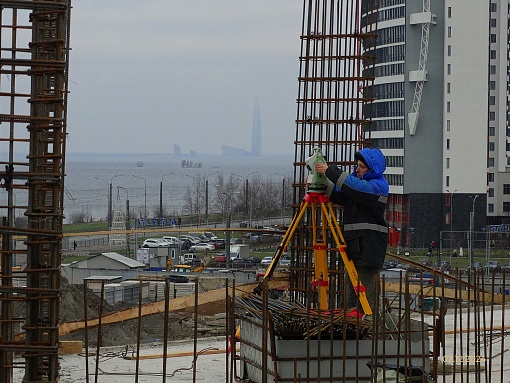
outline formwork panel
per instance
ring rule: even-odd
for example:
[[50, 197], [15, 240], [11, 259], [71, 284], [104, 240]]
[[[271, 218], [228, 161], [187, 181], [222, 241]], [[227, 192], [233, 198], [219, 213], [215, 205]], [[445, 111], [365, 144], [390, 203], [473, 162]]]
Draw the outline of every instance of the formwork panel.
[[[263, 355], [267, 355], [267, 382], [293, 382], [297, 380], [302, 382], [323, 380], [329, 382], [347, 382], [370, 381], [372, 376], [370, 365], [380, 363], [386, 365], [417, 366], [427, 373], [430, 368], [429, 358], [424, 358], [429, 352], [430, 347], [428, 337], [424, 339], [417, 337], [412, 340], [407, 340], [400, 336], [397, 340], [391, 339], [336, 340], [298, 339], [286, 340], [271, 337], [271, 331], [266, 332], [268, 349], [262, 353], [262, 342], [263, 336], [262, 321], [256, 319], [244, 320], [240, 319], [242, 341], [240, 347], [240, 358], [243, 362], [241, 367], [240, 376], [244, 377], [255, 383], [263, 383], [262, 362]], [[425, 325], [414, 320], [413, 326], [417, 329]]]

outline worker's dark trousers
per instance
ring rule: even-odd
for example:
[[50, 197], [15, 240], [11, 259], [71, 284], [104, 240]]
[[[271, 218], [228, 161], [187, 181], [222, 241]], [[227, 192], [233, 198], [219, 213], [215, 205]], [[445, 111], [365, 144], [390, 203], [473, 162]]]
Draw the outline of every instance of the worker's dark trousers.
[[[376, 307], [377, 294], [376, 289], [374, 278], [379, 272], [379, 267], [356, 266], [359, 278], [363, 286], [366, 287], [366, 292], [367, 300], [373, 312]], [[347, 297], [347, 308], [355, 308], [353, 307], [361, 308], [359, 300], [352, 286], [350, 279], [346, 272], [347, 284], [347, 289], [346, 293]]]

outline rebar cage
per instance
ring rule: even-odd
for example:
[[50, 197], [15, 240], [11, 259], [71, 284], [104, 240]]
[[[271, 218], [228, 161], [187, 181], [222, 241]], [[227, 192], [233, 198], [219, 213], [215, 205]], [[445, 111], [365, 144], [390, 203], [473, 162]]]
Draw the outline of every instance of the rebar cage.
[[[65, 162], [66, 119], [68, 85], [68, 63], [71, 2], [66, 0], [18, 1], [1, 1], [0, 13], [0, 163], [6, 170], [0, 172], [3, 191], [0, 196], [2, 246], [1, 251], [1, 287], [0, 382], [12, 382], [12, 368], [25, 368], [24, 382], [57, 382], [59, 374], [58, 354], [59, 292]], [[24, 364], [13, 364], [14, 352], [23, 354]], [[26, 262], [26, 267], [22, 272], [16, 265]], [[17, 334], [18, 326], [22, 326], [23, 336]]]

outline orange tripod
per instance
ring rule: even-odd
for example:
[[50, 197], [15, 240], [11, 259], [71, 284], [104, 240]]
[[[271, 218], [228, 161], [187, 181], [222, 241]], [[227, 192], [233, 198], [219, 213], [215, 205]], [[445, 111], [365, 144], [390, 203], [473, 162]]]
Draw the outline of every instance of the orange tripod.
[[[318, 192], [308, 192], [303, 199], [299, 211], [294, 217], [281, 242], [277, 249], [272, 261], [268, 267], [262, 280], [259, 285], [254, 291], [259, 294], [262, 290], [262, 282], [267, 279], [269, 280], [274, 272], [278, 263], [296, 230], [307, 209], [311, 209], [312, 232], [314, 247], [315, 269], [315, 279], [314, 284], [318, 291], [319, 308], [322, 310], [328, 310], [328, 301], [327, 292], [329, 284], [328, 279], [327, 250], [327, 246], [325, 242], [327, 227], [330, 230], [334, 239], [351, 282], [357, 295], [365, 314], [370, 315], [372, 311], [366, 296], [366, 289], [358, 279], [358, 274], [356, 269], [352, 260], [348, 258], [346, 251], [346, 245], [339, 225], [336, 219], [329, 199], [324, 193]], [[320, 208], [321, 214], [321, 218], [322, 241], [319, 242], [317, 236], [317, 212]], [[323, 223], [327, 222], [327, 226]]]

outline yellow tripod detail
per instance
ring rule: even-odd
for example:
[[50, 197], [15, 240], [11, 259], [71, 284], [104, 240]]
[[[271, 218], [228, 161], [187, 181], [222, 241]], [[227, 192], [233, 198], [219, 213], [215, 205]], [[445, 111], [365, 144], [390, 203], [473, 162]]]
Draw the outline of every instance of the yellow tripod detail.
[[[281, 242], [277, 249], [274, 257], [258, 287], [254, 291], [259, 294], [262, 289], [262, 281], [269, 280], [274, 272], [279, 261], [294, 234], [306, 211], [310, 206], [311, 210], [312, 236], [314, 247], [315, 269], [315, 279], [314, 284], [318, 290], [319, 306], [320, 310], [328, 310], [328, 299], [327, 295], [328, 285], [327, 244], [324, 242], [319, 242], [317, 238], [317, 211], [320, 207], [321, 215], [321, 237], [323, 241], [327, 238], [327, 227], [331, 232], [351, 282], [357, 294], [365, 315], [373, 314], [366, 296], [366, 289], [359, 280], [357, 271], [353, 262], [347, 255], [345, 241], [328, 197], [324, 193], [316, 192], [308, 192], [301, 203], [299, 211], [294, 217]], [[327, 226], [323, 223], [327, 222]]]

